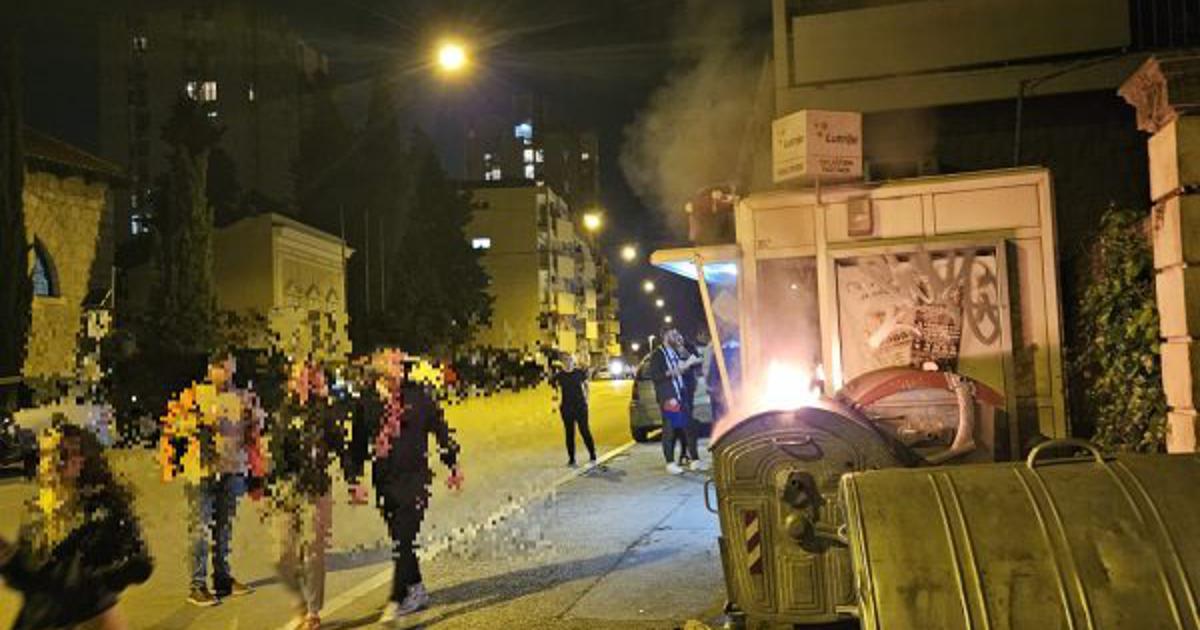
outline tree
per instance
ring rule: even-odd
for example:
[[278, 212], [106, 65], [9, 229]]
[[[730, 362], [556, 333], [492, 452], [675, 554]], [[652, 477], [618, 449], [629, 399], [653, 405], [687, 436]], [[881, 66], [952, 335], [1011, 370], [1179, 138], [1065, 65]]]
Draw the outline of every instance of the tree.
[[[29, 271], [29, 246], [25, 225], [23, 202], [25, 163], [22, 139], [23, 131], [23, 115], [21, 105], [19, 46], [20, 32], [16, 25], [18, 8], [12, 6], [0, 30], [0, 321], [4, 322], [0, 334], [0, 377], [20, 376], [26, 358], [28, 336], [31, 322], [32, 283]], [[0, 409], [15, 402], [15, 397], [0, 396]], [[16, 390], [0, 385], [0, 392]]]
[[156, 258], [159, 275], [155, 295], [155, 325], [158, 329], [157, 340], [172, 350], [184, 353], [202, 353], [210, 350], [214, 339], [215, 294], [212, 273], [212, 246], [213, 212], [206, 195], [209, 154], [224, 130], [208, 116], [208, 105], [180, 96], [162, 132], [162, 138], [172, 149], [168, 179], [156, 217], [158, 244]]
[[396, 223], [388, 233], [394, 245], [388, 252], [387, 298], [383, 310], [372, 322], [378, 338], [383, 342], [416, 352], [446, 352], [469, 342], [476, 328], [487, 323], [491, 315], [491, 299], [486, 290], [488, 278], [480, 263], [480, 254], [470, 246], [465, 234], [471, 211], [469, 198], [449, 180], [429, 138], [414, 129], [406, 162], [409, 174], [403, 199], [404, 211], [398, 214], [406, 220]]
[[303, 113], [298, 155], [293, 164], [293, 173], [295, 177], [295, 198], [298, 204], [298, 219], [332, 234], [341, 234], [342, 216], [353, 196], [354, 182], [352, 175], [353, 135], [334, 99], [332, 81], [323, 73], [315, 79], [311, 98]]
[[1084, 385], [1089, 415], [1095, 422], [1095, 441], [1103, 447], [1114, 450], [1153, 452], [1163, 450], [1165, 439], [1167, 405], [1162, 387], [1159, 345], [1159, 320], [1156, 304], [1153, 261], [1144, 212], [1111, 208], [1102, 216], [1100, 229], [1090, 248], [1090, 265], [1079, 307], [1080, 334], [1072, 367]]
[[213, 209], [214, 222], [215, 226], [226, 226], [244, 217], [243, 195], [238, 179], [236, 166], [229, 154], [218, 147], [211, 150], [208, 159], [208, 169], [206, 181], [206, 196]]

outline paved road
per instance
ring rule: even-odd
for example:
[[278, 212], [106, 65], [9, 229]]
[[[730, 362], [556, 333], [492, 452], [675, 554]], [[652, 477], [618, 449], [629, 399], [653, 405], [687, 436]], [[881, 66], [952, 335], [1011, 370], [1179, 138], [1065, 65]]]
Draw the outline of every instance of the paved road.
[[[548, 388], [470, 401], [451, 407], [447, 412], [462, 444], [467, 487], [462, 493], [448, 493], [438, 478], [423, 534], [427, 552], [446, 551], [435, 564], [440, 568], [429, 578], [435, 586], [452, 582], [460, 588], [454, 601], [478, 603], [469, 593], [497, 589], [484, 577], [504, 567], [477, 558], [466, 564], [452, 559], [491, 548], [494, 556], [524, 561], [523, 598], [544, 589], [551, 593], [578, 582], [578, 570], [599, 577], [617, 561], [629, 562], [625, 538], [638, 534], [629, 543], [641, 539], [642, 520], [578, 536], [595, 541], [552, 561], [538, 556], [549, 547], [558, 548], [602, 518], [617, 519], [622, 510], [600, 512], [584, 503], [553, 502], [553, 514], [515, 509], [563, 480], [566, 470], [561, 428]], [[259, 588], [253, 595], [225, 602], [217, 608], [200, 610], [186, 604], [187, 564], [184, 554], [186, 511], [179, 484], [160, 484], [150, 452], [116, 452], [115, 465], [136, 487], [144, 525], [157, 565], [152, 581], [129, 591], [122, 602], [135, 628], [274, 628], [287, 619], [292, 606], [273, 576], [272, 565], [276, 552], [271, 526], [256, 503], [243, 502], [235, 527], [233, 562], [237, 577]], [[388, 561], [382, 522], [372, 507], [351, 507], [341, 500], [336, 507], [328, 589], [329, 604], [346, 605], [347, 614], [372, 605], [372, 589]], [[615, 467], [611, 477], [586, 478], [581, 488], [600, 480], [612, 486], [610, 500], [644, 502], [646, 519], [663, 511], [659, 519], [681, 518], [696, 506], [670, 508], [680, 497], [654, 497], [665, 489], [620, 483], [625, 475], [659, 479], [660, 466], [652, 446], [638, 446], [635, 452], [643, 454], [634, 472]], [[592, 387], [592, 425], [601, 453], [626, 445], [629, 382], [602, 382]], [[15, 479], [0, 481], [0, 533], [11, 537], [17, 528], [21, 502], [29, 496], [30, 486]], [[0, 588], [0, 628], [10, 625], [18, 602], [12, 593]], [[544, 534], [529, 539], [531, 530], [519, 524], [536, 512]], [[492, 544], [498, 537], [517, 546], [507, 549]], [[587, 549], [591, 559], [577, 555]], [[468, 617], [460, 611], [449, 618]]]

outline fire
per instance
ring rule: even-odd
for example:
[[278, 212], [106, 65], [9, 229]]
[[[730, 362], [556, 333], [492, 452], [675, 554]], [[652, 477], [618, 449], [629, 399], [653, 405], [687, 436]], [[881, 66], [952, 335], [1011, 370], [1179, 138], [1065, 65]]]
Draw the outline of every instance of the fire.
[[[803, 366], [776, 361], [772, 361], [767, 368], [765, 383], [758, 407], [762, 410], [784, 410], [800, 408], [818, 401], [821, 396], [821, 389], [817, 384], [820, 377], [814, 378], [814, 372]], [[818, 375], [823, 375], [823, 369], [818, 365]]]

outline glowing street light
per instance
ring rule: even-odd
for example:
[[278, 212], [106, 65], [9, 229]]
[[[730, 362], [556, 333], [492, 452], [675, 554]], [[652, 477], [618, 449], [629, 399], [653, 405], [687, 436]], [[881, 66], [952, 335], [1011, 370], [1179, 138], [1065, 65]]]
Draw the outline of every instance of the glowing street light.
[[661, 298], [659, 298], [655, 300], [655, 306], [660, 309], [664, 307], [665, 305], [665, 300]]
[[642, 286], [645, 293], [652, 293], [656, 289], [654, 282], [650, 280], [645, 280]]
[[640, 347], [641, 347], [640, 343], [636, 342], [631, 342], [630, 347], [633, 352], [637, 352], [640, 351]]
[[634, 245], [629, 244], [622, 246], [621, 253], [622, 259], [627, 262], [633, 262], [637, 256], [637, 249]]
[[440, 44], [437, 50], [436, 57], [437, 65], [444, 71], [450, 73], [456, 73], [464, 69], [468, 63], [468, 54], [466, 48], [461, 44], [457, 42], [448, 40]]
[[664, 318], [664, 323], [669, 324], [673, 323], [673, 317], [670, 315], [666, 315]]
[[602, 219], [600, 214], [595, 212], [588, 212], [583, 215], [583, 226], [589, 231], [594, 232], [599, 230], [602, 225]]

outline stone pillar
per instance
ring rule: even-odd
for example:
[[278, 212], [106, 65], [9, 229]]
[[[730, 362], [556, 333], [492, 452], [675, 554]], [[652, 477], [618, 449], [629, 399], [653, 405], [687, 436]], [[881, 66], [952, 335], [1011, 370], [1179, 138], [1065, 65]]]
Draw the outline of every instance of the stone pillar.
[[1120, 87], [1119, 94], [1137, 109], [1138, 128], [1152, 134], [1148, 142], [1156, 292], [1163, 343], [1161, 349], [1163, 384], [1169, 408], [1167, 446], [1169, 452], [1196, 452], [1200, 433], [1200, 329], [1200, 51], [1180, 51], [1150, 58]]

